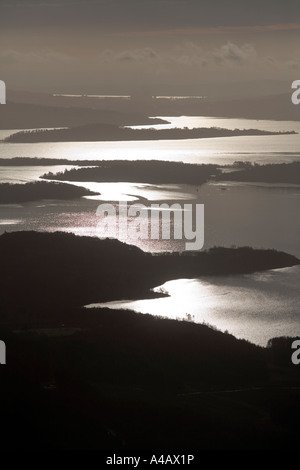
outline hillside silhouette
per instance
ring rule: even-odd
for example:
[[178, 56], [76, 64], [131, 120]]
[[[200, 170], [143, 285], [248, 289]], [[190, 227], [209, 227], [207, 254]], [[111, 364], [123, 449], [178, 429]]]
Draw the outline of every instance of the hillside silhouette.
[[[210, 275], [220, 275], [248, 273], [264, 270], [299, 265], [299, 260], [291, 255], [273, 250], [255, 250], [249, 247], [233, 248], [216, 247], [207, 251], [195, 252], [173, 253], [154, 255], [144, 252], [136, 247], [111, 239], [102, 240], [89, 237], [81, 237], [62, 232], [50, 233], [25, 231], [21, 232], [4, 233], [0, 238], [1, 275], [0, 290], [0, 297], [3, 307], [2, 318], [5, 318], [5, 311], [26, 317], [26, 310], [22, 310], [22, 304], [41, 305], [47, 304], [38, 314], [43, 316], [47, 307], [51, 308], [51, 315], [56, 315], [53, 306], [67, 305], [80, 307], [91, 303], [115, 300], [142, 298], [160, 296], [149, 290], [171, 279], [184, 278], [193, 278]], [[18, 296], [13, 295], [17, 289]]]
[[118, 161], [98, 161], [96, 166], [85, 168], [76, 168], [55, 174], [51, 172], [40, 177], [45, 179], [71, 181], [108, 182], [115, 182], [119, 181], [126, 182], [155, 183], [153, 184], [174, 183], [201, 184], [208, 180], [213, 175], [217, 175], [220, 171], [216, 165], [197, 165], [178, 162], [169, 162], [152, 160], [148, 161], [139, 160], [135, 161]]
[[217, 180], [225, 180], [247, 182], [283, 183], [292, 184], [300, 184], [300, 162], [285, 163], [277, 164], [266, 164], [262, 165], [240, 162], [234, 166], [239, 167], [239, 171], [233, 171], [229, 173], [218, 173], [216, 177]]
[[82, 187], [75, 186], [70, 184], [62, 183], [38, 181], [21, 184], [0, 183], [0, 204], [15, 203], [33, 201], [43, 199], [72, 199], [87, 196], [95, 195], [99, 194]]
[[91, 122], [100, 124], [104, 122], [109, 124], [118, 125], [141, 125], [162, 124], [167, 122], [161, 119], [150, 119], [143, 113], [132, 110], [125, 111], [119, 110], [85, 108], [77, 105], [73, 106], [57, 106], [43, 105], [39, 103], [21, 103], [8, 101], [5, 107], [0, 107], [0, 125], [1, 129], [21, 129], [50, 128], [80, 126], [90, 124]]
[[219, 137], [242, 136], [273, 135], [282, 135], [295, 134], [295, 131], [276, 132], [253, 129], [233, 129], [235, 130], [212, 127], [208, 128], [180, 129], [179, 128], [158, 130], [154, 129], [133, 129], [107, 124], [92, 124], [64, 129], [22, 131], [11, 135], [4, 140], [7, 142], [23, 143], [32, 142], [58, 142], [101, 141], [127, 141], [150, 140], [165, 140], [188, 139], [210, 138]]

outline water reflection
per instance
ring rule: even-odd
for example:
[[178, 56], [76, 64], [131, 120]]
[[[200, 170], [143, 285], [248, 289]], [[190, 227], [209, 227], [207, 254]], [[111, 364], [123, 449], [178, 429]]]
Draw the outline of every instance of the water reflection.
[[[214, 246], [249, 245], [258, 248], [275, 248], [300, 257], [299, 187], [290, 185], [268, 185], [252, 183], [210, 183], [198, 187], [183, 185], [150, 185], [130, 183], [80, 183], [74, 183], [99, 192], [100, 196], [72, 201], [42, 201], [16, 205], [0, 205], [0, 233], [11, 230], [69, 231], [79, 235], [96, 236], [97, 219], [95, 215], [99, 201], [173, 201], [194, 201], [205, 205], [205, 249]], [[190, 318], [199, 323], [205, 322], [261, 345], [265, 345], [270, 337], [284, 335], [294, 336], [300, 334], [299, 310], [300, 300], [299, 293], [300, 267], [281, 270], [275, 270], [248, 276], [239, 276], [172, 280], [159, 287], [168, 291], [169, 297], [131, 302], [114, 302], [109, 305], [115, 308], [131, 308], [138, 312], [184, 319]], [[254, 136], [173, 141], [125, 142], [94, 142], [23, 144], [12, 144], [0, 143], [0, 158], [25, 157], [45, 157], [85, 160], [150, 160], [155, 159], [196, 163], [230, 164], [237, 160], [265, 163], [278, 163], [299, 160], [300, 134], [285, 136]], [[171, 117], [171, 125], [151, 127], [198, 127], [253, 128], [271, 130], [300, 130], [300, 122], [264, 121], [194, 117]], [[61, 171], [69, 165], [45, 167], [0, 167], [0, 178], [2, 182], [24, 182], [37, 180], [43, 173]], [[177, 250], [181, 247], [172, 240], [164, 242], [141, 242], [139, 246], [146, 251]]]
[[[142, 185], [130, 183], [100, 183], [82, 183], [83, 185], [101, 192], [100, 200], [87, 198], [65, 201], [42, 201], [16, 205], [0, 205], [0, 218], [8, 220], [20, 220], [19, 224], [14, 224], [14, 230], [35, 230], [50, 231], [59, 230], [71, 232], [80, 235], [97, 236], [97, 222], [96, 211], [101, 200], [116, 201], [128, 200], [130, 194], [132, 201], [138, 200], [149, 207], [153, 201], [159, 202], [180, 203], [191, 202], [205, 204], [205, 239], [204, 250], [214, 246], [243, 246], [247, 245], [257, 248], [272, 248], [290, 253], [300, 258], [300, 241], [299, 206], [300, 188], [296, 186], [284, 187], [276, 185], [265, 185], [222, 182], [222, 185], [209, 183], [198, 187], [187, 185]], [[185, 248], [180, 240], [161, 241], [141, 240], [136, 244], [145, 251], [177, 251]], [[4, 227], [0, 227], [0, 233], [4, 232]], [[127, 243], [136, 243], [133, 239]]]
[[277, 336], [295, 336], [300, 334], [300, 314], [299, 310], [300, 300], [299, 284], [300, 280], [300, 266], [291, 268], [279, 269], [250, 275], [219, 277], [207, 277], [199, 279], [182, 279], [169, 281], [154, 290], [158, 292], [162, 291], [168, 293], [169, 297], [131, 301], [121, 301], [102, 304], [92, 304], [88, 307], [104, 307], [133, 310], [139, 313], [149, 313], [156, 316], [163, 316], [168, 318], [186, 320], [190, 319], [198, 323], [206, 323], [214, 326], [223, 331], [227, 330], [238, 338], [243, 338], [260, 345], [265, 346], [270, 338]]
[[221, 127], [231, 129], [258, 129], [274, 131], [297, 131], [297, 135], [271, 136], [249, 136], [203, 139], [156, 141], [104, 142], [70, 142], [26, 144], [6, 143], [0, 143], [0, 157], [11, 158], [20, 156], [34, 158], [64, 158], [75, 160], [148, 160], [157, 159], [169, 161], [183, 161], [187, 163], [205, 163], [230, 164], [237, 160], [254, 161], [261, 163], [270, 163], [291, 162], [300, 158], [298, 150], [300, 146], [300, 123], [296, 121], [278, 121], [188, 116], [179, 117], [161, 117], [170, 121], [170, 125], [144, 126], [157, 128], [180, 127]]

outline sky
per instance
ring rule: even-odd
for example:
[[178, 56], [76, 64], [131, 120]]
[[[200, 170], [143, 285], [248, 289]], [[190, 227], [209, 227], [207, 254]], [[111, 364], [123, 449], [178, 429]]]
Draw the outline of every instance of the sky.
[[256, 82], [258, 91], [264, 86], [265, 91], [272, 82], [278, 82], [282, 90], [295, 80], [300, 78], [300, 4], [299, 0], [147, 0], [0, 0], [0, 79], [5, 81], [9, 89], [56, 93], [123, 94], [146, 93], [160, 95], [201, 95], [206, 92], [208, 84], [217, 90], [230, 85], [238, 90], [246, 90], [250, 83]]

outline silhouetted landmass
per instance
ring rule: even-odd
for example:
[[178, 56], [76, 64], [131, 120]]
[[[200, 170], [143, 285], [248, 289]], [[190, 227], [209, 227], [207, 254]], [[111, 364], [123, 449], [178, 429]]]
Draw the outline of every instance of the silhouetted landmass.
[[[59, 305], [81, 306], [93, 303], [113, 300], [159, 296], [148, 290], [171, 279], [184, 278], [195, 278], [201, 276], [245, 273], [291, 266], [299, 264], [299, 260], [291, 255], [273, 250], [256, 250], [249, 247], [233, 248], [215, 248], [202, 252], [190, 252], [154, 255], [112, 239], [101, 240], [96, 238], [77, 236], [65, 233], [27, 232], [4, 233], [0, 238], [1, 278], [0, 286], [2, 310], [2, 320], [5, 316], [5, 310], [16, 310], [21, 314], [23, 304], [40, 305], [43, 298], [48, 306]], [[45, 311], [44, 306], [39, 314], [42, 318]], [[15, 290], [19, 291], [17, 297], [13, 294]], [[33, 297], [32, 290], [37, 293]]]
[[161, 119], [149, 119], [146, 115], [139, 112], [111, 110], [107, 109], [92, 109], [69, 106], [71, 107], [47, 106], [38, 104], [20, 103], [16, 103], [8, 101], [5, 106], [0, 107], [0, 129], [19, 129], [50, 128], [79, 126], [90, 124], [91, 122], [100, 124], [105, 123], [117, 125], [141, 125], [162, 124], [168, 122]]
[[71, 199], [89, 195], [94, 195], [98, 194], [87, 189], [69, 184], [52, 182], [37, 181], [24, 184], [20, 184], [0, 183], [0, 204], [25, 202], [43, 199]]
[[24, 131], [13, 134], [5, 139], [6, 142], [20, 142], [24, 143], [31, 142], [64, 142], [69, 141], [73, 142], [82, 141], [127, 141], [150, 140], [163, 140], [192, 139], [222, 137], [239, 136], [276, 135], [296, 134], [296, 131], [277, 132], [252, 129], [233, 129], [235, 130], [212, 127], [208, 128], [180, 129], [179, 128], [158, 130], [154, 129], [133, 129], [107, 124], [92, 124], [68, 129], [40, 130]]
[[87, 166], [97, 166], [103, 162], [96, 160], [70, 160], [65, 158], [61, 159], [53, 158], [42, 158], [20, 157], [15, 157], [13, 158], [0, 158], [0, 166], [6, 167], [7, 166], [51, 166], [64, 165]]
[[158, 319], [145, 315], [107, 310], [88, 312], [69, 310], [75, 317], [73, 324], [82, 326], [68, 337], [59, 334], [70, 325], [57, 325], [56, 334], [50, 335], [47, 329], [20, 330], [17, 334], [0, 326], [0, 335], [6, 343], [9, 354], [9, 365], [0, 367], [1, 387], [1, 423], [5, 430], [2, 437], [2, 446], [6, 449], [48, 449], [77, 450], [86, 449], [124, 451], [135, 449], [160, 450], [170, 449], [181, 450], [294, 449], [298, 441], [297, 427], [300, 417], [299, 369], [286, 360], [279, 366], [272, 358], [272, 348], [266, 350], [212, 330], [202, 325]]
[[285, 351], [281, 355], [274, 339], [265, 349], [202, 325], [186, 321], [167, 320], [125, 311], [79, 308], [87, 300], [116, 298], [126, 292], [134, 296], [164, 279], [178, 277], [188, 269], [205, 273], [232, 272], [295, 264], [300, 262], [288, 255], [270, 250], [232, 249], [219, 248], [195, 255], [149, 255], [136, 248], [111, 240], [100, 240], [59, 233], [14, 232], [0, 236], [1, 269], [0, 274], [0, 337], [7, 345], [7, 366], [0, 366], [1, 390], [0, 410], [3, 429], [2, 446], [7, 449], [185, 449], [266, 449], [293, 448], [298, 440], [297, 428], [300, 416], [299, 368], [293, 366]]
[[218, 173], [216, 178], [219, 180], [224, 180], [248, 182], [284, 183], [293, 184], [300, 184], [300, 162], [258, 165], [249, 163], [237, 162], [235, 166], [241, 168], [237, 171], [226, 173]]
[[86, 168], [76, 168], [55, 174], [51, 172], [45, 175], [40, 178], [69, 181], [110, 182], [129, 182], [152, 183], [156, 184], [165, 183], [177, 183], [200, 184], [205, 182], [213, 175], [217, 175], [220, 171], [216, 165], [201, 165], [187, 164], [179, 162], [169, 162], [152, 160], [148, 161], [138, 160], [140, 161], [98, 161], [97, 166]]

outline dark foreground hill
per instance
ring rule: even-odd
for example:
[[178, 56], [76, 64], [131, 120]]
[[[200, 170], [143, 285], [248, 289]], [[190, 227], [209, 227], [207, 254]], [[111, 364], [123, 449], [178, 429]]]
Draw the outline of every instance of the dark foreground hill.
[[91, 449], [108, 451], [137, 450], [164, 451], [236, 449], [292, 449], [298, 441], [297, 428], [300, 416], [299, 369], [291, 364], [289, 353], [292, 338], [273, 342], [265, 349], [207, 327], [189, 322], [160, 319], [131, 312], [80, 308], [84, 302], [148, 294], [148, 288], [174, 276], [206, 273], [243, 272], [297, 264], [298, 260], [286, 254], [267, 250], [235, 249], [217, 249], [191, 256], [149, 255], [136, 248], [111, 240], [104, 241], [59, 233], [15, 232], [0, 236], [1, 275], [0, 280], [0, 339], [6, 342], [8, 364], [0, 366], [0, 409], [2, 430], [1, 448], [16, 450], [72, 450]]
[[292, 338], [284, 338], [281, 350], [276, 343], [264, 349], [202, 325], [160, 319], [125, 311], [75, 309], [64, 305], [54, 311], [57, 320], [48, 325], [10, 328], [0, 325], [0, 336], [7, 344], [7, 364], [0, 367], [0, 402], [1, 422], [5, 431], [2, 435], [2, 445], [4, 449], [49, 450], [78, 450], [91, 449], [109, 451], [147, 450], [152, 451], [183, 451], [257, 449], [293, 449], [297, 443], [297, 428], [300, 417], [299, 368], [292, 365], [287, 351], [291, 349]]

